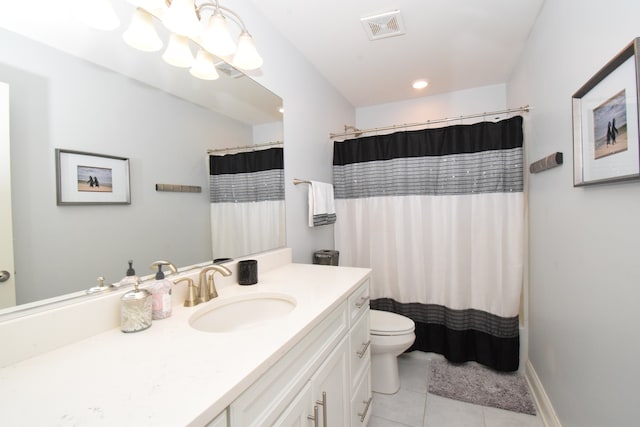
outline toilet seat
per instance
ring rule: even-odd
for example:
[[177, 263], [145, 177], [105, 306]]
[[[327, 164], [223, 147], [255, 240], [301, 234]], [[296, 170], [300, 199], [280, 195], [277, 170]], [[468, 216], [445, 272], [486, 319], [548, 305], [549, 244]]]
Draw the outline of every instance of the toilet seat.
[[404, 316], [391, 312], [376, 310], [370, 310], [370, 335], [387, 336], [392, 336], [410, 334], [415, 330], [415, 323], [410, 319]]

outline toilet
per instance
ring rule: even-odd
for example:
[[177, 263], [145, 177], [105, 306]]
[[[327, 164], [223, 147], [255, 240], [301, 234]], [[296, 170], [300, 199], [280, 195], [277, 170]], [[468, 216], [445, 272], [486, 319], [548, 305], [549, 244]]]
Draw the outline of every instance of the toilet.
[[394, 394], [399, 390], [400, 386], [397, 357], [412, 345], [415, 340], [415, 325], [414, 321], [404, 316], [394, 313], [376, 310], [370, 310], [371, 369], [372, 391], [387, 394]]

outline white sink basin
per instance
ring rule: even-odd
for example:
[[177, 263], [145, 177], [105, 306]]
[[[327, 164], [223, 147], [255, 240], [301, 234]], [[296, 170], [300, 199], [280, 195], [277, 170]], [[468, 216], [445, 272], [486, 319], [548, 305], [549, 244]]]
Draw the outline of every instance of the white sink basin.
[[204, 307], [190, 317], [189, 324], [195, 329], [206, 332], [229, 332], [261, 325], [267, 321], [283, 317], [292, 311], [296, 306], [296, 300], [289, 295], [276, 293], [257, 293], [253, 294], [228, 297], [206, 303]]

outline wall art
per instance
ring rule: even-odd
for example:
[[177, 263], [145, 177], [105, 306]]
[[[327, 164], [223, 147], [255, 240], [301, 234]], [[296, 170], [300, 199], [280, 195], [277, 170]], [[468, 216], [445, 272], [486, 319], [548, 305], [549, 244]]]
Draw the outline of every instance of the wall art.
[[129, 159], [121, 157], [60, 149], [56, 149], [57, 205], [112, 204], [130, 204]]
[[639, 83], [639, 68], [638, 51], [640, 44], [640, 38], [636, 38], [600, 70], [572, 96], [574, 152], [574, 186], [579, 186], [640, 178], [639, 121], [638, 113]]

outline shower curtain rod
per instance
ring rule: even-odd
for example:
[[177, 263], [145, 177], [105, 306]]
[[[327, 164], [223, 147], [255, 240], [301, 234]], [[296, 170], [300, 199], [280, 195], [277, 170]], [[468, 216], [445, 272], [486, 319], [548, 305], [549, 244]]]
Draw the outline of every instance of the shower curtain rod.
[[[330, 139], [353, 135], [357, 137], [365, 133], [368, 133], [380, 131], [400, 129], [411, 127], [421, 126], [452, 121], [496, 115], [518, 112], [529, 112], [529, 105], [525, 105], [517, 108], [486, 112], [476, 114], [464, 115], [454, 117], [430, 120], [422, 122], [402, 124], [403, 125], [395, 125], [361, 130], [351, 126], [345, 125], [345, 132], [341, 133], [330, 133]], [[347, 132], [348, 129], [352, 129], [351, 131]]]
[[272, 141], [274, 142], [261, 143], [263, 144], [249, 145], [232, 147], [216, 149], [208, 149], [207, 152], [209, 154], [220, 152], [243, 150], [253, 149], [271, 146], [276, 146], [283, 145], [283, 141]]

